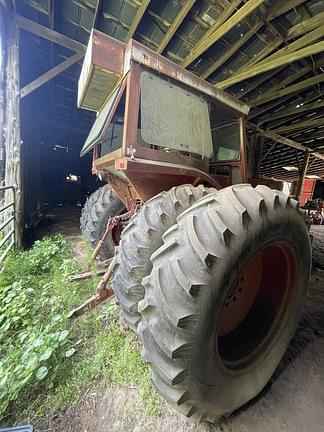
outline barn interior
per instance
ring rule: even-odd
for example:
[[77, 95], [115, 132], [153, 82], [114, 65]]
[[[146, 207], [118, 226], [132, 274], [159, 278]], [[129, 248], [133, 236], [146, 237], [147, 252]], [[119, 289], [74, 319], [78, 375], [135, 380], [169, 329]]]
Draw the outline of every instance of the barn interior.
[[[78, 84], [89, 41], [94, 32], [127, 43], [134, 40], [198, 77], [217, 91], [222, 90], [251, 108], [240, 124], [246, 125], [246, 135], [236, 133], [247, 150], [247, 180], [258, 179], [255, 183], [273, 185], [289, 196], [272, 191], [271, 206], [265, 192], [264, 200], [271, 215], [284, 209], [295, 215], [285, 221], [286, 232], [295, 221], [296, 255], [291, 239], [287, 248], [279, 234], [274, 246], [265, 242], [259, 249], [241, 247], [248, 257], [232, 263], [234, 292], [230, 299], [237, 306], [244, 279], [256, 292], [240, 321], [216, 338], [219, 350], [224, 346], [223, 366], [235, 361], [231, 342], [225, 342], [255, 306], [258, 291], [263, 295], [253, 319], [265, 318], [278, 330], [284, 303], [292, 299], [293, 285], [309, 287], [310, 294], [294, 339], [275, 373], [259, 395], [218, 427], [209, 423], [193, 428], [167, 412], [147, 417], [128, 404], [137, 392], [122, 380], [123, 390], [112, 388], [103, 397], [91, 381], [85, 392], [90, 401], [79, 394], [73, 405], [59, 409], [38, 428], [40, 432], [51, 430], [76, 430], [145, 432], [182, 431], [269, 432], [279, 430], [319, 432], [319, 424], [323, 424], [323, 379], [324, 193], [324, 0], [0, 0], [0, 300], [3, 292], [1, 276], [7, 257], [31, 252], [33, 264], [33, 240], [49, 235], [58, 249], [54, 253], [61, 261], [53, 274], [46, 263], [40, 278], [44, 293], [40, 298], [54, 298], [53, 303], [62, 303], [60, 313], [72, 334], [75, 329], [69, 320], [83, 315], [84, 334], [66, 342], [70, 348], [58, 362], [57, 371], [64, 365], [59, 380], [70, 379], [62, 393], [70, 395], [82, 388], [82, 379], [73, 387], [74, 366], [81, 372], [83, 358], [100, 348], [94, 333], [110, 326], [110, 318], [122, 333], [118, 345], [131, 348], [110, 361], [118, 366], [119, 357], [127, 358], [120, 369], [127, 369], [137, 345], [116, 318], [117, 305], [109, 303], [115, 293], [124, 317], [129, 312], [128, 328], [136, 330], [142, 307], [147, 318], [156, 306], [143, 297], [133, 302], [131, 288], [150, 284], [152, 291], [160, 289], [159, 271], [143, 274], [137, 286], [132, 279], [148, 249], [150, 259], [164, 248], [161, 231], [160, 244], [150, 251], [149, 227], [132, 245], [130, 230], [122, 231], [142, 209], [146, 200], [135, 200], [130, 207], [93, 171], [98, 147], [81, 157], [82, 149], [99, 113], [97, 108], [82, 109], [78, 100]], [[175, 277], [174, 285], [186, 291], [180, 310], [190, 296], [194, 299], [190, 307], [195, 308], [202, 283], [187, 284], [185, 277], [192, 270], [179, 271], [177, 255], [165, 261], [168, 277]], [[194, 226], [195, 214], [191, 221], [191, 246], [196, 252], [198, 274], [203, 264], [207, 275], [220, 260], [198, 241], [201, 227]], [[157, 369], [165, 365], [165, 351], [173, 361], [190, 350], [172, 351], [158, 334], [156, 346]], [[232, 201], [231, 207], [219, 217], [215, 210], [221, 229], [237, 211], [241, 218], [236, 225], [245, 228], [247, 219], [240, 200]], [[166, 292], [172, 305], [167, 328], [176, 333], [170, 322], [183, 325], [181, 332], [190, 328], [192, 315], [176, 317], [171, 293]], [[267, 323], [264, 330], [251, 319], [246, 332], [242, 357], [247, 359], [250, 336], [256, 328], [268, 344]], [[56, 390], [56, 378], [44, 388], [32, 383], [38, 394], [32, 394], [32, 405]], [[105, 206], [94, 208], [98, 197], [107, 199], [115, 213], [105, 215], [104, 223], [98, 219]], [[108, 350], [90, 361], [97, 367], [95, 381], [106, 366]], [[178, 381], [162, 373], [159, 384], [162, 389]], [[187, 402], [187, 393], [180, 395], [170, 387], [179, 407]], [[253, 230], [266, 220], [260, 203]], [[228, 248], [231, 232], [225, 228], [218, 236]], [[188, 186], [201, 192], [206, 185], [198, 178]], [[82, 208], [95, 209], [93, 220], [82, 218]], [[87, 320], [91, 309], [99, 310], [95, 325]], [[188, 204], [175, 218], [168, 228], [171, 232]], [[293, 199], [305, 210], [306, 226]], [[238, 354], [241, 348], [239, 331], [234, 339]], [[117, 91], [126, 95], [126, 79]], [[219, 301], [223, 310], [230, 302], [224, 297]], [[23, 279], [24, 265], [13, 276]], [[276, 285], [282, 288], [279, 296], [271, 295]], [[41, 357], [42, 367], [55, 357]], [[126, 119], [126, 103], [121, 95], [123, 115]], [[102, 89], [100, 108], [108, 95]], [[140, 360], [136, 360], [133, 375], [137, 375]], [[122, 249], [122, 232], [129, 236]], [[26, 279], [32, 286], [33, 268]], [[4, 420], [18, 419], [10, 412]], [[233, 377], [239, 369], [237, 365], [230, 370]], [[113, 284], [121, 286], [121, 297]], [[72, 310], [68, 318], [63, 306]], [[56, 369], [48, 366], [48, 377]], [[145, 328], [139, 337], [145, 342]], [[111, 108], [109, 115], [119, 120]], [[111, 247], [105, 252], [107, 238]], [[29, 396], [22, 392], [25, 404]], [[164, 212], [157, 208], [162, 221]], [[2, 421], [0, 391], [0, 426]], [[170, 251], [176, 242], [169, 241]], [[2, 324], [0, 301], [0, 333]], [[109, 309], [100, 309], [103, 302]], [[151, 282], [157, 273], [157, 283]], [[32, 315], [42, 315], [42, 309]], [[173, 296], [178, 300], [184, 293]], [[63, 233], [64, 239], [54, 236]], [[194, 405], [186, 414], [194, 412]]]
[[[218, 87], [225, 90], [251, 106], [248, 122], [248, 150], [251, 157], [250, 172], [255, 177], [267, 177], [297, 183], [294, 193], [299, 197], [303, 186], [298, 180], [302, 176], [308, 181], [308, 188], [303, 203], [312, 197], [316, 182], [324, 176], [323, 77], [324, 58], [323, 51], [323, 28], [324, 6], [322, 1], [256, 1], [195, 1], [123, 0], [111, 2], [107, 0], [87, 0], [59, 1], [24, 0], [15, 3], [15, 15], [19, 53], [20, 94], [21, 102], [21, 134], [24, 165], [24, 217], [26, 226], [33, 224], [45, 204], [82, 204], [87, 196], [98, 186], [98, 181], [91, 174], [91, 156], [79, 157], [80, 150], [95, 119], [95, 113], [77, 108], [77, 85], [86, 46], [92, 27], [124, 42], [133, 38]], [[323, 197], [319, 184], [316, 188], [316, 197]]]

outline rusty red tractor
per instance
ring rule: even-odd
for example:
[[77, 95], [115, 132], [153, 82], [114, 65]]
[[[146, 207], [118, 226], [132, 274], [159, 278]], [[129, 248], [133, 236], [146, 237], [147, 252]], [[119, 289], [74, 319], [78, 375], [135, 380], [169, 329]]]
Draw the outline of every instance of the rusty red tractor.
[[245, 121], [250, 107], [142, 45], [132, 40], [125, 45], [94, 30], [91, 36], [79, 82], [79, 106], [99, 113], [80, 155], [93, 151], [93, 173], [108, 183], [88, 199], [81, 217], [82, 232], [105, 258], [115, 255], [98, 288], [97, 294], [84, 305], [82, 312], [115, 293], [127, 325], [138, 333], [143, 346], [142, 354], [144, 361], [150, 364], [152, 382], [169, 403], [193, 421], [214, 421], [232, 412], [256, 396], [271, 378], [285, 352], [294, 333], [303, 308], [307, 289], [311, 264], [311, 251], [308, 230], [296, 201], [275, 188], [280, 184], [248, 178], [247, 169]]

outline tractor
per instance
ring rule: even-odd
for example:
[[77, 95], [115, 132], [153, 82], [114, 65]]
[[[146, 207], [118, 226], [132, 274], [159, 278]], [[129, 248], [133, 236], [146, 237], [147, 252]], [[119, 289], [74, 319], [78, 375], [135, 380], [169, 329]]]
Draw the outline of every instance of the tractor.
[[138, 333], [142, 346], [142, 357], [150, 366], [152, 382], [160, 394], [175, 408], [194, 422], [208, 421], [213, 422], [229, 414], [255, 397], [265, 386], [278, 366], [294, 334], [305, 303], [311, 265], [311, 249], [308, 229], [297, 201], [282, 192], [280, 183], [264, 179], [250, 179], [247, 171], [246, 122], [249, 106], [134, 40], [124, 44], [93, 29], [79, 80], [78, 106], [97, 112], [97, 118], [81, 151], [81, 156], [93, 151], [93, 173], [107, 183], [88, 199], [81, 216], [82, 232], [104, 258], [114, 257], [98, 288], [97, 295], [82, 306], [82, 312], [93, 307], [114, 293], [121, 307], [122, 315], [129, 327]]

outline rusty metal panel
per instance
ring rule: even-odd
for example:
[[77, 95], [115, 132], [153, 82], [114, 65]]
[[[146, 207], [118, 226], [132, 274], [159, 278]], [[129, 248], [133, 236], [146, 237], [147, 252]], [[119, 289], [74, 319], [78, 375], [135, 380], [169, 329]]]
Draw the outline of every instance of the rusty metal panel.
[[226, 108], [232, 111], [232, 113], [248, 115], [250, 109], [249, 105], [232, 96], [228, 93], [216, 87], [212, 84], [202, 79], [185, 69], [181, 67], [134, 40], [130, 40], [125, 50], [124, 73], [127, 73], [131, 67], [132, 61], [134, 61], [171, 78], [184, 84], [210, 97], [219, 102], [221, 108]]
[[209, 118], [208, 104], [206, 100], [184, 89], [148, 72], [141, 73], [141, 134], [145, 143], [168, 149], [176, 150], [198, 154], [207, 157], [211, 157], [213, 153], [212, 139]]
[[124, 49], [124, 44], [96, 30], [93, 30], [90, 37], [79, 80], [78, 85], [78, 107], [94, 111], [99, 111], [123, 75]]

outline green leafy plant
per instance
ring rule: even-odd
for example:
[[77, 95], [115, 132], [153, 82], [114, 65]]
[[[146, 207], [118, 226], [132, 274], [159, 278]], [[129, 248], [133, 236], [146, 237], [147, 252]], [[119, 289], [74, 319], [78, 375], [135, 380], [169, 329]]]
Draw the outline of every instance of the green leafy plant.
[[52, 387], [54, 383], [60, 363], [72, 355], [73, 344], [69, 339], [69, 331], [66, 327], [66, 319], [60, 302], [55, 294], [53, 281], [47, 277], [63, 271], [61, 265], [68, 256], [68, 252], [64, 239], [58, 236], [52, 239], [47, 238], [34, 244], [33, 248], [28, 251], [12, 253], [8, 260], [5, 270], [0, 276], [0, 415], [4, 413], [8, 407], [28, 385]]
[[79, 319], [72, 321], [67, 318], [68, 313], [92, 294], [96, 283], [95, 278], [76, 283], [67, 282], [67, 275], [80, 270], [79, 266], [72, 256], [63, 237], [58, 236], [37, 241], [30, 250], [10, 253], [5, 269], [0, 275], [0, 420], [6, 417], [6, 423], [22, 422], [28, 419], [55, 413], [77, 401], [87, 389], [96, 382], [100, 385], [136, 385], [144, 401], [143, 410], [149, 414], [159, 413], [160, 401], [150, 383], [148, 369], [141, 360], [136, 337], [124, 329], [119, 320], [119, 309], [114, 301], [107, 302], [101, 307]]

